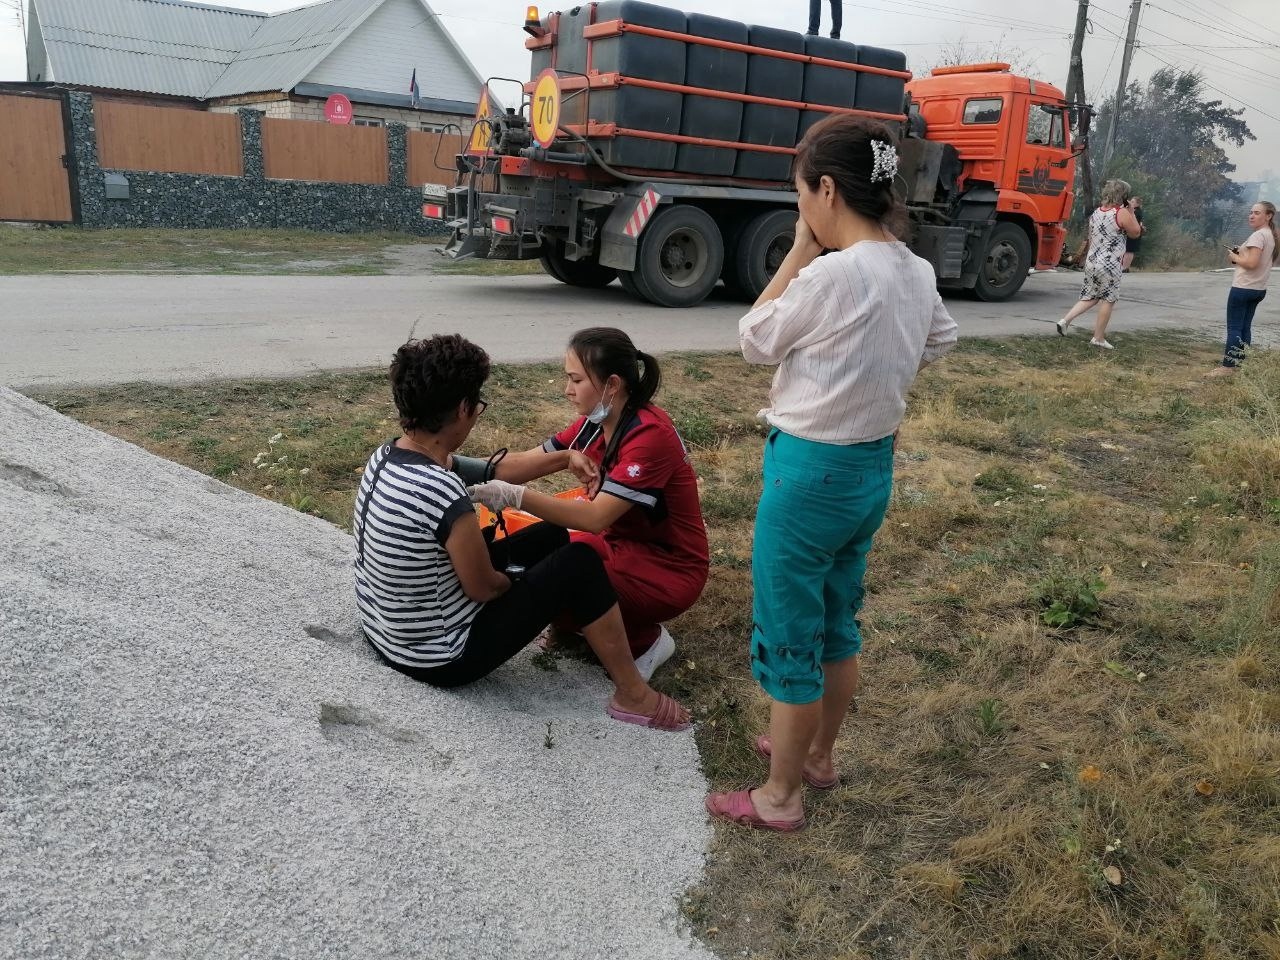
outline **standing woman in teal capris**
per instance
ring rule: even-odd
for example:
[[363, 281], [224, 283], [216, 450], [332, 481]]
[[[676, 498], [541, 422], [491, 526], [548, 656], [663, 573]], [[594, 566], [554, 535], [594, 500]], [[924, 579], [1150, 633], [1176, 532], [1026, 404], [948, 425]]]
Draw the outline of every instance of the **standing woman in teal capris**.
[[788, 831], [804, 826], [803, 786], [826, 790], [840, 783], [832, 758], [835, 740], [857, 686], [862, 641], [858, 620], [868, 555], [888, 506], [892, 482], [894, 435], [906, 409], [906, 395], [918, 371], [954, 346], [957, 328], [937, 293], [933, 268], [898, 240], [894, 231], [904, 224], [904, 208], [894, 189], [898, 160], [896, 137], [883, 123], [838, 114], [814, 126], [799, 144], [794, 168], [799, 211], [794, 246], [753, 308], [739, 323], [741, 347], [747, 362], [778, 365], [765, 415], [770, 428], [764, 450], [763, 489], [756, 516], [752, 562], [753, 590], [752, 673], [772, 700], [770, 729], [754, 746], [770, 763], [768, 780], [757, 789], [708, 795], [705, 807], [715, 817], [755, 828]]

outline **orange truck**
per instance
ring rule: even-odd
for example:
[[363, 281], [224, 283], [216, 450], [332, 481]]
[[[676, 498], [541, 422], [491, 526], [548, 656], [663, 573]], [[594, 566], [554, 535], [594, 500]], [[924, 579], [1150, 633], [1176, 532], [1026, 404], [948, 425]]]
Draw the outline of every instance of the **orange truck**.
[[908, 206], [910, 247], [934, 266], [940, 288], [972, 290], [982, 300], [1001, 301], [1016, 294], [1032, 270], [1056, 267], [1064, 244], [1076, 166], [1070, 135], [1074, 110], [1056, 87], [1011, 73], [1006, 63], [937, 68], [927, 77], [911, 78], [903, 53], [696, 14], [633, 0], [601, 0], [543, 17], [531, 6], [525, 25], [534, 65], [519, 106], [479, 118], [467, 151], [456, 158], [459, 179], [453, 188], [424, 187], [424, 217], [445, 222], [451, 231], [444, 253], [451, 258], [540, 259], [547, 273], [567, 284], [591, 289], [615, 281], [639, 298], [668, 307], [693, 306], [707, 297], [719, 282], [747, 302], [758, 297], [793, 242], [797, 202], [790, 169], [797, 142], [811, 125], [837, 112], [866, 116], [892, 125], [900, 134], [898, 189]]

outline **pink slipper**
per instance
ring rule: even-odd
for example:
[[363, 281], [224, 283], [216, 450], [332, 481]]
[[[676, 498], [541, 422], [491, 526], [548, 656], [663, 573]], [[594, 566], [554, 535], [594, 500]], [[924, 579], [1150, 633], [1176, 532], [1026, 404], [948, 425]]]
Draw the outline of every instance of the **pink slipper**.
[[[828, 780], [818, 779], [802, 769], [802, 780], [811, 787], [818, 790], [831, 790], [840, 784], [840, 778], [838, 773]], [[754, 746], [756, 753], [767, 760], [771, 759], [771, 738], [767, 735], [762, 735], [756, 738]]]
[[610, 717], [621, 722], [669, 732], [679, 732], [689, 729], [692, 725], [691, 721], [683, 721], [678, 720], [680, 707], [671, 697], [660, 693], [658, 707], [654, 715], [650, 716], [628, 712], [616, 706], [611, 698], [606, 710]]
[[714, 818], [757, 829], [779, 832], [794, 832], [804, 828], [806, 821], [804, 816], [794, 820], [766, 820], [761, 817], [755, 807], [748, 790], [709, 794], [706, 798], [704, 805], [709, 814]]

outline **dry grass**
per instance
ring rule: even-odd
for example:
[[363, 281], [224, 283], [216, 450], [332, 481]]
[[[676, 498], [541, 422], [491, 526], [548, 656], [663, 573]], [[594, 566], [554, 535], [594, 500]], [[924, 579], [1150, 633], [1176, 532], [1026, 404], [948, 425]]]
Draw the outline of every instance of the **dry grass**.
[[[789, 838], [720, 828], [703, 883], [685, 898], [687, 924], [726, 958], [1132, 958], [1280, 958], [1280, 690], [1276, 682], [1280, 630], [1280, 356], [1259, 356], [1231, 383], [1200, 381], [1215, 352], [1173, 338], [1148, 337], [1110, 358], [1052, 338], [969, 343], [919, 382], [900, 443], [894, 501], [869, 570], [863, 688], [838, 750], [843, 786], [807, 797], [811, 826]], [[172, 388], [136, 385], [39, 397], [76, 417], [233, 483], [348, 525], [355, 478], [373, 444], [395, 433], [380, 373]], [[754, 420], [770, 375], [730, 357], [669, 357], [664, 400], [695, 450], [715, 565], [704, 599], [674, 626], [681, 654], [658, 678], [702, 716], [698, 737], [707, 775], [718, 789], [751, 785], [764, 774], [749, 741], [766, 723], [767, 704], [748, 671], [750, 523], [758, 490], [760, 432]], [[567, 418], [554, 367], [505, 367], [495, 371], [489, 411], [470, 448], [532, 444]], [[1044, 623], [1055, 601], [1081, 615], [1068, 629]], [[1101, 584], [1098, 610], [1087, 612], [1084, 594]]]

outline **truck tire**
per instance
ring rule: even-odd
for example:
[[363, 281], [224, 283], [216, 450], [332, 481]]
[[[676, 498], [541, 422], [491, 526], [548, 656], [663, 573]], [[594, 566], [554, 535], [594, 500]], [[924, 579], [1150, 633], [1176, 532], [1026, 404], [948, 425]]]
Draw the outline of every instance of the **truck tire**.
[[541, 256], [542, 267], [548, 274], [561, 282], [572, 286], [588, 288], [601, 288], [607, 286], [617, 277], [618, 273], [615, 269], [603, 266], [593, 260], [568, 261], [563, 255], [563, 247], [558, 243], [552, 243]]
[[719, 279], [724, 259], [724, 245], [721, 233], [713, 218], [700, 208], [686, 204], [673, 204], [653, 216], [641, 237], [636, 258], [636, 268], [628, 286], [650, 302], [667, 307], [689, 307], [701, 302], [711, 293]]
[[994, 302], [1006, 300], [1016, 294], [1024, 283], [1033, 264], [1031, 244], [1025, 232], [1013, 223], [997, 223], [991, 233], [979, 267], [974, 289], [975, 296], [981, 301]]
[[727, 284], [735, 295], [751, 303], [758, 299], [779, 267], [794, 242], [797, 214], [794, 210], [774, 209], [763, 213], [750, 220], [738, 237], [732, 268], [732, 282]]

